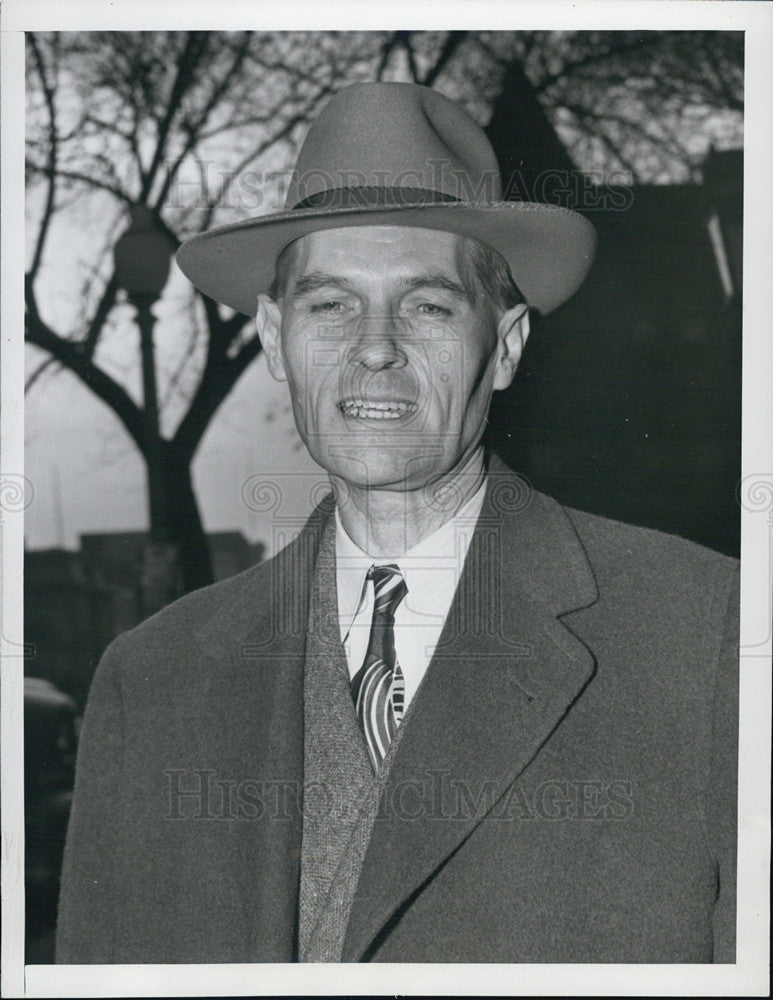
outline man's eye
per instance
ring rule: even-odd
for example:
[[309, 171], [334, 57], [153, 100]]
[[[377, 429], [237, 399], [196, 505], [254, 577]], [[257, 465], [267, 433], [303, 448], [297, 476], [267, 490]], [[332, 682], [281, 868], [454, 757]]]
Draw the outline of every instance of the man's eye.
[[447, 316], [450, 315], [450, 310], [435, 303], [426, 302], [418, 304], [418, 311], [426, 316], [437, 317]]
[[309, 310], [313, 313], [328, 315], [338, 315], [344, 312], [346, 308], [345, 303], [339, 300], [330, 300], [313, 304]]

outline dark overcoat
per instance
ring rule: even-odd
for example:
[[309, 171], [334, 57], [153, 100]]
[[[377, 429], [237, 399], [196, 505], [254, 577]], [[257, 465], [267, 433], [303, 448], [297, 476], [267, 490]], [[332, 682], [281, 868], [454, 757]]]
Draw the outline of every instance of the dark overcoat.
[[[496, 465], [442, 639], [406, 719], [357, 885], [343, 951], [343, 961], [471, 962], [733, 962], [735, 952], [735, 872], [738, 621], [737, 562], [683, 540], [564, 508]], [[83, 725], [60, 901], [57, 961], [73, 963], [286, 962], [295, 960], [302, 818], [304, 806], [302, 685], [308, 600], [318, 538], [332, 507], [324, 502], [295, 541], [271, 560], [179, 601], [111, 644], [96, 672]]]

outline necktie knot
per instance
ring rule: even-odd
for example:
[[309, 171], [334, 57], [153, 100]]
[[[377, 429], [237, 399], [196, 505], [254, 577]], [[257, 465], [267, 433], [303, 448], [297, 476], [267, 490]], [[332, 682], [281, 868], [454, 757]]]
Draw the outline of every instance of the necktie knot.
[[373, 580], [374, 590], [374, 620], [379, 619], [393, 620], [396, 609], [407, 593], [407, 587], [399, 567], [395, 564], [371, 565], [367, 575], [368, 579]]

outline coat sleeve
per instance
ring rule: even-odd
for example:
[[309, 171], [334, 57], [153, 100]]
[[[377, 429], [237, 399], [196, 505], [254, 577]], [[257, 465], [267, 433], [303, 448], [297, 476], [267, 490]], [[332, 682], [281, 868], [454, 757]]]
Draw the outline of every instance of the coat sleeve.
[[739, 615], [740, 596], [736, 572], [726, 608], [722, 642], [719, 653], [713, 709], [712, 754], [707, 810], [709, 834], [713, 842], [717, 864], [719, 885], [713, 918], [713, 959], [715, 963], [734, 963], [736, 959], [737, 781], [738, 755]]
[[113, 962], [121, 909], [121, 840], [124, 827], [121, 788], [123, 745], [123, 712], [118, 670], [120, 638], [105, 653], [95, 673], [89, 694], [80, 737], [73, 800], [64, 854], [57, 928], [56, 962], [77, 964]]

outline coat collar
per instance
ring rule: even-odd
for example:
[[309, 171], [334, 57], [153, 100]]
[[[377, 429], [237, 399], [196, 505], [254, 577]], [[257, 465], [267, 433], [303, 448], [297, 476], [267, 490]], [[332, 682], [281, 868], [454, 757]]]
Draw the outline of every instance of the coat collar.
[[[554, 617], [590, 606], [598, 597], [596, 582], [579, 538], [559, 503], [532, 489], [527, 480], [507, 467], [495, 454], [489, 460], [486, 494], [471, 548], [478, 550], [478, 561], [486, 559], [485, 547], [494, 543], [497, 558], [507, 560], [507, 580], [502, 580], [502, 594], [493, 593], [493, 603], [486, 605], [487, 618], [504, 613], [504, 597], [512, 589]], [[216, 656], [239, 643], [248, 659], [251, 651], [280, 656], [298, 652], [298, 644], [305, 641], [309, 586], [322, 534], [335, 509], [331, 497], [326, 497], [312, 514], [297, 538], [276, 556], [241, 574], [240, 584], [203, 623], [197, 636], [204, 649]]]

